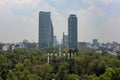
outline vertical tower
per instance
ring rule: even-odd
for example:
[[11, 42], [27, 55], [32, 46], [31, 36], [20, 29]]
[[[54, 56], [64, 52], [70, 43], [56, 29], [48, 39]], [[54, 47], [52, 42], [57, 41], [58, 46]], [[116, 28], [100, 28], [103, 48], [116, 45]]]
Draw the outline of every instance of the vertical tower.
[[99, 44], [98, 39], [93, 39], [93, 46], [98, 46]]
[[71, 48], [77, 48], [77, 18], [75, 14], [71, 14], [68, 19], [68, 47]]
[[64, 48], [65, 46], [65, 42], [64, 31], [63, 33], [63, 37], [62, 44]]
[[46, 48], [54, 46], [53, 45], [53, 33], [54, 35], [53, 31], [53, 27], [51, 19], [51, 13], [49, 12], [42, 12], [42, 10], [39, 14], [39, 48]]
[[63, 40], [62, 41], [63, 45], [62, 43], [63, 47], [68, 48], [68, 35], [65, 35], [63, 31]]

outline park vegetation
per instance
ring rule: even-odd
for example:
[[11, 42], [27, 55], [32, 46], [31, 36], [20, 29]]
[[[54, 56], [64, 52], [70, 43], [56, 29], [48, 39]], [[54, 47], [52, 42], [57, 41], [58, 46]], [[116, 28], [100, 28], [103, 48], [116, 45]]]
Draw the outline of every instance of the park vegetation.
[[[53, 80], [51, 79], [58, 80], [120, 80], [120, 55], [114, 55], [110, 54], [106, 51], [104, 51], [101, 53], [97, 53], [96, 50], [90, 49], [82, 49], [78, 50], [76, 49], [74, 50], [62, 49], [62, 53], [65, 53], [67, 56], [67, 53], [73, 53], [73, 56], [70, 57], [61, 55], [62, 56], [55, 56], [56, 53], [58, 53], [58, 49], [56, 48], [50, 48], [48, 49], [36, 49], [30, 50], [22, 49], [16, 50], [0, 51], [0, 80]], [[51, 58], [50, 56], [50, 60], [48, 64], [48, 58], [47, 54], [49, 53], [51, 53], [53, 54]], [[118, 53], [120, 53], [119, 50]]]

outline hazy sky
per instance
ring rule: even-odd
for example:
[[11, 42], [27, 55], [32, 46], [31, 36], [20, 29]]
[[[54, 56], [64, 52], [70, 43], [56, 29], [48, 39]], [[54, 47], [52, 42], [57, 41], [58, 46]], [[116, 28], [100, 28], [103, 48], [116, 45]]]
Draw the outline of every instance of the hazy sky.
[[78, 40], [81, 41], [92, 41], [93, 38], [95, 38], [99, 39], [100, 42], [115, 41], [120, 42], [120, 0], [0, 0], [0, 42], [18, 42], [23, 40], [24, 39], [28, 39], [29, 41], [33, 41], [37, 42], [38, 40], [38, 17], [39, 11], [50, 11], [52, 16], [51, 16], [54, 28], [54, 32], [56, 36], [57, 35], [58, 40], [61, 41], [63, 32], [65, 32], [66, 35], [67, 33], [67, 26], [68, 22], [67, 22], [69, 15], [69, 14], [73, 13], [77, 15], [78, 19]]

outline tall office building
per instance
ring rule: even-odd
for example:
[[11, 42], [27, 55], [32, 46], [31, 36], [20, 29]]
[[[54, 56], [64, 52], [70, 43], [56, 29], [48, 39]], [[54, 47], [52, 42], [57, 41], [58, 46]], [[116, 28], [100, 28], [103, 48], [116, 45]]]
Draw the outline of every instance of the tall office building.
[[68, 47], [71, 48], [77, 48], [77, 41], [78, 43], [77, 38], [77, 18], [75, 14], [71, 14], [68, 19]]
[[51, 13], [49, 12], [42, 12], [42, 10], [39, 14], [39, 48], [46, 48], [54, 46], [53, 45], [53, 33], [54, 35], [53, 31], [53, 27], [51, 19]]
[[93, 46], [98, 46], [99, 44], [98, 39], [93, 39]]
[[68, 48], [68, 35], [65, 35], [63, 31], [63, 35], [62, 44], [63, 47]]
[[53, 41], [53, 45], [54, 47], [58, 46], [59, 42], [58, 44], [57, 38], [58, 37], [54, 36]]

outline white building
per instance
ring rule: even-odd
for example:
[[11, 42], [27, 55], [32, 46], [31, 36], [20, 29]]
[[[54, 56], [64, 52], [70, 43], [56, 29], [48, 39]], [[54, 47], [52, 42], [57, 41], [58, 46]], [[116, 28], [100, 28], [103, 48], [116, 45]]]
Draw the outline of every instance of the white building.
[[5, 44], [2, 48], [2, 50], [6, 51], [10, 49], [10, 44]]

